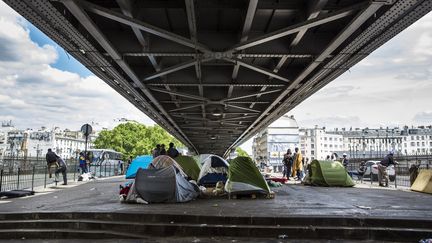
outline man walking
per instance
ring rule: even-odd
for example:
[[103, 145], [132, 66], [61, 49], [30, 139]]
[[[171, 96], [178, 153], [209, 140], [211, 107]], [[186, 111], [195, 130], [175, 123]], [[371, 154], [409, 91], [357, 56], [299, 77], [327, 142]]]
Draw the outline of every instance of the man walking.
[[388, 155], [385, 156], [383, 160], [379, 163], [378, 164], [378, 176], [379, 186], [384, 186], [384, 184], [382, 182], [383, 177], [384, 177], [385, 183], [385, 187], [388, 187], [388, 182], [389, 180], [387, 172], [387, 167], [393, 164], [394, 166], [399, 163], [394, 161], [393, 157], [393, 153], [391, 150]]

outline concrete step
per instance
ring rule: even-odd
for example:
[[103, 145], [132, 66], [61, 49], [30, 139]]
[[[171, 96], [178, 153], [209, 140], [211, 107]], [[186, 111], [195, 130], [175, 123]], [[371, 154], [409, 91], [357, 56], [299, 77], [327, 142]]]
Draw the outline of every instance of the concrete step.
[[[293, 239], [324, 239], [335, 240], [339, 239], [350, 240], [386, 240], [411, 241], [432, 236], [432, 229], [427, 219], [425, 222], [410, 220], [402, 224], [400, 220], [388, 219], [387, 223], [381, 219], [382, 226], [368, 225], [358, 218], [332, 218], [325, 219], [311, 216], [307, 222], [308, 217], [291, 218], [284, 224], [272, 224], [265, 220], [249, 219], [248, 223], [234, 224], [229, 223], [233, 221], [242, 221], [246, 218], [238, 217], [229, 221], [230, 217], [223, 217], [228, 220], [222, 224], [216, 223], [218, 217], [192, 217], [198, 222], [186, 221], [188, 216], [184, 216], [183, 220], [170, 221], [166, 219], [177, 219], [177, 215], [157, 215], [141, 215], [136, 220], [129, 214], [114, 213], [110, 214], [90, 213], [26, 213], [20, 214], [1, 214], [0, 221], [0, 238], [39, 238], [44, 237], [48, 238], [70, 238], [76, 236], [74, 232], [85, 232], [83, 238], [138, 238], [172, 236], [186, 237], [191, 236], [216, 236], [239, 237], [268, 238], [276, 238], [280, 235], [286, 235]], [[412, 224], [408, 227], [397, 227], [408, 223]], [[49, 237], [43, 235], [48, 232]], [[158, 216], [162, 221], [157, 221]]]

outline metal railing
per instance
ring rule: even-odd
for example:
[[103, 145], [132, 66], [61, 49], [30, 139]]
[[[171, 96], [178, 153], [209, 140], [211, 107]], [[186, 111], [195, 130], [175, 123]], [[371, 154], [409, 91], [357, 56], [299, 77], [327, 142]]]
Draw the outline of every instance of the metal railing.
[[[46, 187], [52, 184], [57, 185], [58, 181], [55, 181], [55, 167], [52, 167], [52, 176], [50, 179], [45, 159], [37, 158], [21, 158], [17, 157], [13, 158], [3, 158], [0, 165], [0, 191], [21, 190], [25, 189], [32, 190], [36, 187]], [[104, 164], [100, 165], [91, 165], [89, 169], [93, 176], [98, 177], [109, 177], [122, 174], [122, 173], [118, 166], [113, 164]], [[77, 160], [73, 159], [68, 159], [64, 162], [67, 164], [67, 180], [77, 181], [81, 171]], [[60, 172], [58, 179], [60, 182], [64, 181]]]
[[[402, 155], [394, 156], [394, 160], [399, 163], [393, 167], [394, 175], [389, 176], [389, 185], [393, 185], [395, 187], [401, 186], [402, 187], [411, 187], [413, 181], [411, 177], [411, 172], [418, 172], [423, 169], [428, 169], [432, 168], [432, 156], [429, 154], [419, 154], [417, 155]], [[358, 175], [358, 171], [360, 167], [362, 162], [366, 162], [371, 160], [376, 161], [381, 161], [383, 158], [379, 159], [366, 159], [362, 160], [358, 159], [351, 160], [347, 167], [347, 171], [351, 174], [353, 179], [358, 183], [363, 183], [378, 184], [378, 169], [371, 170], [373, 165], [370, 165], [366, 172], [368, 172], [362, 176]], [[415, 165], [416, 167], [410, 170], [411, 165]]]

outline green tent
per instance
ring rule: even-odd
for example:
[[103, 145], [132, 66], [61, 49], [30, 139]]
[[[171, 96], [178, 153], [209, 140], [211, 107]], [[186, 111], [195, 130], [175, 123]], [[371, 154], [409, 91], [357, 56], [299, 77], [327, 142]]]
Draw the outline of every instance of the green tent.
[[196, 181], [197, 181], [198, 177], [199, 177], [200, 169], [199, 163], [192, 157], [190, 156], [179, 156], [175, 158], [176, 162], [180, 165], [185, 173], [192, 179]]
[[270, 189], [264, 178], [259, 171], [252, 159], [248, 157], [240, 157], [242, 156], [234, 158], [236, 159], [231, 160], [230, 165], [228, 171], [228, 180], [225, 186], [225, 190], [229, 193], [257, 193], [270, 194]]
[[308, 184], [320, 186], [341, 186], [345, 187], [354, 186], [354, 183], [344, 167], [340, 162], [336, 161], [321, 161], [315, 160], [311, 162], [310, 167], [309, 174], [305, 180], [305, 184]]

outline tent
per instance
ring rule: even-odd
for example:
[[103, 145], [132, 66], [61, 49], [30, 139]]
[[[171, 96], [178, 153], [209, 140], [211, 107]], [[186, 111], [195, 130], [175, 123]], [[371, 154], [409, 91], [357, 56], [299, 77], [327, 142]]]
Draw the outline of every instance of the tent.
[[226, 182], [227, 178], [228, 169], [229, 165], [227, 161], [226, 161], [222, 158], [216, 155], [209, 155], [203, 162], [203, 163], [198, 179], [198, 184], [202, 185], [213, 186], [219, 181], [221, 181]]
[[187, 176], [183, 170], [183, 169], [174, 159], [169, 156], [165, 155], [159, 155], [158, 157], [154, 158], [150, 164], [149, 163], [148, 169], [161, 169], [169, 166], [173, 166], [178, 169], [183, 177], [187, 178]]
[[350, 186], [354, 186], [354, 183], [344, 167], [340, 162], [336, 161], [321, 161], [315, 160], [311, 162], [309, 172], [305, 180], [305, 184], [308, 184], [320, 186], [342, 186], [346, 187]]
[[126, 179], [131, 179], [135, 178], [135, 176], [139, 168], [141, 168], [145, 169], [148, 167], [152, 160], [153, 159], [151, 155], [144, 155], [140, 156], [137, 156], [132, 162], [127, 170], [126, 175]]
[[213, 155], [211, 154], [202, 154], [195, 156], [196, 157], [199, 164], [202, 165], [203, 165], [206, 160], [211, 156]]
[[166, 167], [158, 169], [146, 169], [148, 170], [139, 169], [137, 173], [134, 185], [137, 193], [144, 200], [149, 203], [176, 202], [188, 202], [198, 197], [199, 193], [199, 188], [195, 185], [189, 182], [183, 177], [178, 169], [175, 166], [171, 165]]
[[179, 156], [175, 158], [175, 161], [181, 166], [184, 171], [188, 176], [190, 178], [193, 180], [197, 181], [200, 171], [200, 166], [199, 164], [193, 157], [189, 156]]
[[231, 161], [228, 171], [228, 179], [225, 185], [225, 190], [229, 193], [235, 193], [239, 194], [244, 193], [257, 193], [268, 194], [270, 193], [270, 189], [267, 183], [250, 157], [237, 157]]
[[421, 192], [432, 194], [432, 169], [423, 169], [421, 170], [420, 170], [419, 174], [414, 182], [411, 187], [411, 190]]

